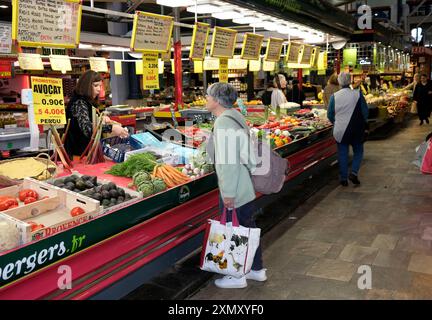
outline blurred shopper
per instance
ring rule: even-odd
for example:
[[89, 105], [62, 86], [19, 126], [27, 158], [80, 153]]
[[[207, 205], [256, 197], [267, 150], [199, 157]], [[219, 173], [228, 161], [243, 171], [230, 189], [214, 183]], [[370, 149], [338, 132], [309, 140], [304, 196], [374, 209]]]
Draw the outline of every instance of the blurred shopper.
[[337, 74], [335, 73], [329, 77], [326, 87], [324, 89], [323, 97], [324, 107], [327, 109], [330, 101], [330, 97], [336, 92], [340, 89], [339, 83], [337, 78]]
[[421, 126], [425, 120], [429, 125], [429, 118], [431, 113], [432, 95], [432, 88], [431, 83], [428, 79], [426, 74], [422, 74], [420, 78], [420, 82], [416, 85], [413, 98], [416, 102], [417, 106], [417, 111], [420, 122]]
[[285, 76], [281, 74], [276, 74], [273, 80], [273, 82], [274, 88], [272, 92], [271, 99], [271, 106], [274, 108], [278, 107], [282, 104], [286, 103], [287, 101], [286, 97], [284, 93], [285, 90], [287, 86], [287, 82]]
[[[342, 72], [337, 79], [342, 88], [331, 96], [328, 109], [328, 118], [334, 125], [333, 134], [338, 146], [338, 158], [340, 174], [340, 182], [342, 186], [348, 186], [348, 178], [354, 185], [360, 185], [358, 175], [363, 155], [363, 149], [364, 137], [367, 125], [368, 113], [368, 109], [367, 104], [360, 90], [353, 90], [350, 88], [351, 80], [351, 74]], [[348, 176], [349, 148], [351, 144], [354, 154], [353, 159], [351, 172]]]
[[275, 87], [272, 81], [267, 84], [267, 87], [263, 93], [262, 93], [261, 97], [262, 103], [266, 106], [271, 105], [271, 100], [273, 92]]
[[296, 79], [295, 78], [292, 82], [292, 88], [287, 94], [287, 98], [289, 102], [293, 102], [298, 104], [301, 106], [303, 105], [303, 101], [306, 100], [305, 94], [299, 84], [299, 81]]
[[[248, 128], [244, 117], [232, 107], [237, 99], [237, 92], [232, 85], [223, 83], [216, 83], [207, 88], [207, 108], [216, 118], [214, 125], [214, 131], [213, 142], [208, 142], [208, 153], [213, 155], [220, 193], [220, 205], [221, 211], [224, 207], [228, 210], [227, 219], [231, 219], [231, 210], [235, 208], [240, 225], [251, 228], [256, 228], [253, 216], [256, 210], [254, 204], [255, 192], [249, 171], [254, 169], [255, 159], [253, 153], [249, 152], [249, 137], [245, 129]], [[236, 278], [229, 275], [215, 281], [216, 286], [222, 288], [243, 288], [247, 286], [247, 280], [263, 281], [267, 279], [266, 272], [263, 268], [261, 246], [256, 251], [251, 271], [244, 277]], [[237, 138], [235, 134], [233, 139], [229, 139], [230, 135], [229, 130], [236, 130]]]

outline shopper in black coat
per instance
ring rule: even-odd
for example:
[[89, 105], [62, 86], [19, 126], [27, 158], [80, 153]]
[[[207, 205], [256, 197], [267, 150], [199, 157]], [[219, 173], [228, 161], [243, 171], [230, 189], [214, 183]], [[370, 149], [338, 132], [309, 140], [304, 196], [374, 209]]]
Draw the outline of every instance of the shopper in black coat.
[[305, 94], [304, 94], [302, 89], [299, 86], [299, 81], [296, 79], [295, 78], [292, 82], [292, 89], [287, 91], [287, 99], [289, 102], [293, 102], [298, 104], [302, 106], [303, 105], [303, 101], [306, 100]]
[[[96, 71], [89, 70], [80, 76], [72, 97], [67, 106], [66, 111], [66, 116], [70, 121], [70, 128], [65, 143], [65, 149], [71, 158], [75, 155], [80, 156], [85, 150], [91, 139], [93, 131], [92, 109], [97, 106], [97, 101], [100, 91], [102, 83], [102, 78]], [[128, 133], [127, 129], [123, 128], [119, 125], [110, 123], [112, 121], [107, 117], [104, 118], [103, 132], [111, 133], [116, 136], [123, 137], [127, 137]]]
[[421, 74], [420, 82], [416, 85], [413, 98], [417, 103], [417, 109], [418, 115], [420, 122], [421, 126], [425, 120], [429, 125], [429, 118], [431, 113], [432, 95], [432, 85], [430, 81], [428, 81], [426, 74]]

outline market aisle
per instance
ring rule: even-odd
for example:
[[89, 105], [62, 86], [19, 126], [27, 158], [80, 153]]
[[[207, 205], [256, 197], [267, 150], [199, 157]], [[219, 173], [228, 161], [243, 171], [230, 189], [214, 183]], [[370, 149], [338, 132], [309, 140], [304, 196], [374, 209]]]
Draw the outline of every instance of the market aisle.
[[[355, 188], [351, 185], [347, 188], [339, 187], [336, 179], [322, 189], [294, 212], [293, 216], [307, 214], [287, 231], [288, 218], [264, 236], [264, 262], [268, 270], [269, 279], [265, 284], [249, 281], [246, 289], [221, 290], [211, 282], [190, 299], [430, 299], [432, 295], [432, 212], [431, 208], [432, 176], [423, 175], [411, 162], [415, 155], [414, 149], [432, 129], [432, 125], [419, 127], [417, 119], [388, 139], [367, 142], [365, 152], [365, 161], [360, 174], [361, 187]], [[357, 284], [360, 275], [357, 271], [360, 265], [369, 265], [372, 271], [372, 290], [359, 290]]]

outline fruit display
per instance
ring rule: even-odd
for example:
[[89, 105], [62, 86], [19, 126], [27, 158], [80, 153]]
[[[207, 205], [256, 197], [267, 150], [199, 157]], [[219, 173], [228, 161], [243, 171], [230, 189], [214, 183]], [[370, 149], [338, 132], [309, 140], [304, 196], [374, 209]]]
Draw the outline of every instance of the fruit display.
[[195, 106], [205, 106], [206, 104], [206, 100], [203, 96], [199, 96], [191, 103]]
[[53, 182], [49, 182], [54, 186], [72, 191], [79, 193], [80, 192], [96, 187], [98, 184], [96, 176], [92, 176], [86, 175], [81, 176], [74, 174], [63, 178], [57, 179]]
[[110, 183], [103, 184], [83, 192], [81, 193], [84, 195], [95, 200], [98, 200], [105, 209], [122, 203], [130, 200], [136, 198], [135, 196], [132, 196], [128, 193], [122, 188], [117, 186], [112, 182], [108, 182]]

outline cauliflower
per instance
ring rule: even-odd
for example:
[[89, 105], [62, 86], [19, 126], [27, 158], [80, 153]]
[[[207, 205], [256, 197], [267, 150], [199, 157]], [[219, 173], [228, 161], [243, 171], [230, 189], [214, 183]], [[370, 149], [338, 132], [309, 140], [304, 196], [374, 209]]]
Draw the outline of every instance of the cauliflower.
[[0, 252], [9, 250], [19, 246], [20, 242], [20, 235], [19, 230], [11, 223], [6, 222], [8, 221], [0, 221]]

